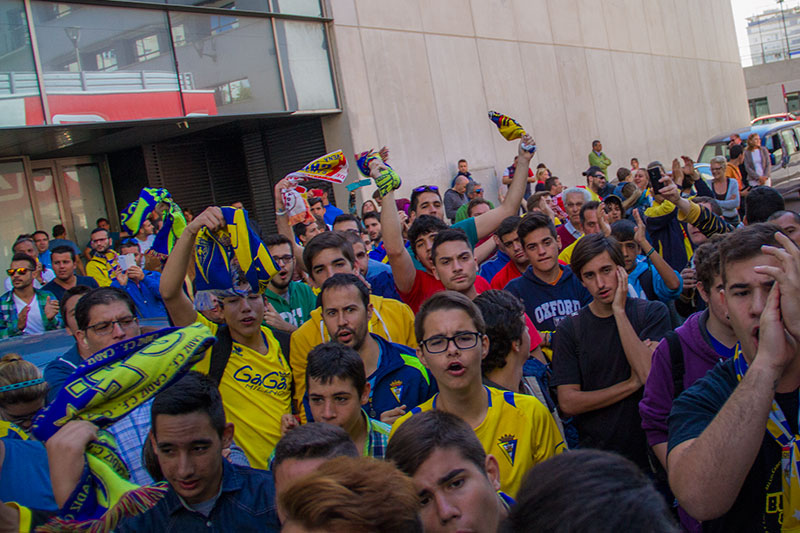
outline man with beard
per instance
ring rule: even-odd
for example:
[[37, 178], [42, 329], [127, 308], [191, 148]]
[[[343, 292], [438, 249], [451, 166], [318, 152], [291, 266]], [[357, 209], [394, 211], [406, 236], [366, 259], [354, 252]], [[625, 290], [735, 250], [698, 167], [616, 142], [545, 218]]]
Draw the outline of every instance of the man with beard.
[[99, 227], [92, 231], [91, 236], [90, 244], [93, 251], [92, 256], [86, 267], [86, 273], [94, 279], [100, 287], [109, 287], [115, 278], [119, 268], [117, 252], [111, 249], [112, 241], [110, 236], [110, 232], [106, 229]]
[[266, 237], [265, 244], [270, 254], [276, 264], [280, 266], [282, 270], [270, 278], [265, 294], [267, 304], [263, 321], [269, 326], [291, 333], [309, 319], [310, 313], [316, 306], [316, 297], [311, 289], [307, 284], [293, 280], [295, 268], [295, 259], [293, 253], [291, 240], [282, 235], [277, 234]]
[[380, 336], [370, 332], [368, 326], [374, 310], [367, 287], [358, 277], [352, 274], [334, 274], [323, 283], [320, 295], [323, 322], [331, 339], [353, 348], [362, 359], [370, 389], [369, 399], [364, 407], [370, 417], [390, 424], [408, 410], [427, 400], [436, 392], [436, 385], [417, 357], [413, 348], [390, 342]]

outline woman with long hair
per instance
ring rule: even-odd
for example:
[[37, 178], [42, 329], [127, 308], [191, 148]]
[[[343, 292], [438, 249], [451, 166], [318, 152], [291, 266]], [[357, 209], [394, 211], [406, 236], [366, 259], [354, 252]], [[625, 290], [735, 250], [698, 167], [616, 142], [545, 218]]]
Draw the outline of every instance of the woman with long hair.
[[763, 185], [771, 186], [771, 181], [770, 177], [771, 167], [770, 155], [766, 148], [761, 145], [761, 137], [756, 133], [751, 133], [747, 139], [747, 146], [745, 150], [744, 164], [747, 171], [747, 183], [752, 187]]

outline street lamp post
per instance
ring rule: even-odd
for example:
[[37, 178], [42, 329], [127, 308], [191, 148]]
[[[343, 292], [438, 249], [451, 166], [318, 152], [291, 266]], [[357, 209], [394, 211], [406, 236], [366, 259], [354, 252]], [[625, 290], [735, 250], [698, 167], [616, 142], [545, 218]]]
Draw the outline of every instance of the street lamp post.
[[776, 0], [780, 7], [782, 22], [784, 31], [785, 41], [786, 41], [787, 59], [791, 58], [790, 46], [788, 38], [788, 32], [786, 26], [785, 13], [784, 15], [783, 2], [786, 0]]

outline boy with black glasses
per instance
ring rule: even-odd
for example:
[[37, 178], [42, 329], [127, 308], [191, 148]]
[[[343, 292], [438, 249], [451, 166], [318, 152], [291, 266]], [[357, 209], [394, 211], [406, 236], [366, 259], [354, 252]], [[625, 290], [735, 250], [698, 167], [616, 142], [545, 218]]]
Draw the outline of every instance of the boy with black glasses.
[[477, 306], [464, 295], [451, 291], [444, 291], [434, 295], [423, 304], [416, 318], [415, 328], [420, 344], [416, 354], [437, 380], [440, 392], [429, 400], [413, 409], [394, 424], [392, 434], [408, 419], [418, 413], [438, 409], [459, 416], [473, 428], [485, 451], [498, 457], [501, 489], [513, 497], [519, 488], [525, 474], [532, 466], [561, 452], [565, 447], [554, 420], [545, 406], [533, 397], [486, 387], [482, 384], [481, 361], [488, 354], [489, 340], [485, 333], [485, 323]]

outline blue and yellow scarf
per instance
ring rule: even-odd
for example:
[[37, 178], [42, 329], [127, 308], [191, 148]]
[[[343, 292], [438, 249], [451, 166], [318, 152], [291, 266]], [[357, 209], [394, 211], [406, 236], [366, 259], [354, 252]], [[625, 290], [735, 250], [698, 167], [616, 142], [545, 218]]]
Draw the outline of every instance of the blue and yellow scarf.
[[146, 511], [168, 491], [165, 483], [142, 487], [130, 483], [128, 469], [117, 453], [113, 437], [103, 430], [155, 395], [190, 369], [200, 359], [215, 339], [207, 327], [198, 323], [184, 328], [169, 328], [123, 341], [95, 354], [75, 370], [55, 399], [34, 421], [32, 432], [39, 441], [46, 441], [71, 419], [91, 421], [101, 429], [96, 440], [87, 446], [85, 466], [80, 481], [56, 518], [43, 528], [46, 532], [67, 529], [85, 531], [111, 531], [120, 519]]
[[180, 207], [174, 201], [168, 191], [163, 188], [143, 188], [138, 199], [131, 203], [121, 215], [121, 222], [123, 226], [130, 234], [136, 236], [144, 221], [155, 209], [161, 203], [166, 204], [167, 208], [162, 215], [163, 226], [156, 235], [152, 247], [147, 251], [153, 255], [157, 255], [164, 259], [171, 251], [173, 246], [184, 230], [187, 223]]

